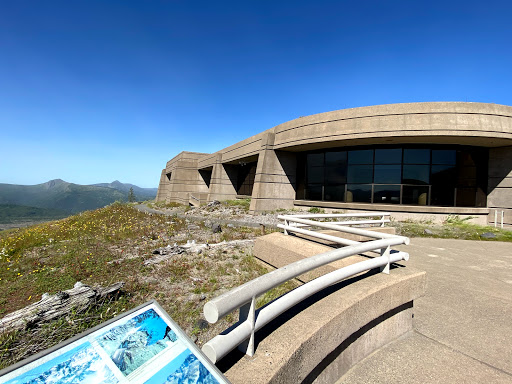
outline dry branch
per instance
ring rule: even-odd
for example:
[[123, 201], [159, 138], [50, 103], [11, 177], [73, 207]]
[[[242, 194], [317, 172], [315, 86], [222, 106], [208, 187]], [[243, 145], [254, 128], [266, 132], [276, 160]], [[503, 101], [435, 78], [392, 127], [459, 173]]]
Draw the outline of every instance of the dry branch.
[[73, 310], [78, 311], [82, 311], [95, 303], [100, 299], [117, 292], [124, 286], [124, 282], [119, 282], [105, 288], [99, 287], [93, 287], [77, 282], [72, 289], [64, 291], [58, 292], [54, 295], [44, 294], [41, 300], [17, 311], [11, 313], [0, 320], [0, 333], [7, 331], [19, 330], [36, 326], [40, 323], [47, 322], [66, 315]]

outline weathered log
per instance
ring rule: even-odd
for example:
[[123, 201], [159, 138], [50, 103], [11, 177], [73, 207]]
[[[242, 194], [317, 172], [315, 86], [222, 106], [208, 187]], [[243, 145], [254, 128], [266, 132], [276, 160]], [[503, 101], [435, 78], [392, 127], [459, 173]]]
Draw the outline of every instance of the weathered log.
[[0, 333], [7, 331], [19, 330], [34, 327], [40, 323], [50, 321], [66, 315], [73, 310], [78, 311], [82, 311], [95, 303], [100, 299], [117, 292], [124, 286], [124, 282], [119, 282], [107, 287], [93, 287], [77, 282], [72, 289], [64, 291], [58, 292], [54, 295], [43, 294], [41, 300], [17, 311], [11, 313], [0, 320]]

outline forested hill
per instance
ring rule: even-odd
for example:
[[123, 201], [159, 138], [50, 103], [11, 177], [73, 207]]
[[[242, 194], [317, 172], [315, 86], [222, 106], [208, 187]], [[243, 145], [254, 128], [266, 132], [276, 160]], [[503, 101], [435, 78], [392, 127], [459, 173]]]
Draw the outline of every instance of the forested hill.
[[66, 182], [59, 179], [55, 179], [41, 184], [29, 185], [0, 184], [0, 205], [15, 205], [49, 209], [53, 209], [70, 214], [102, 207], [117, 201], [127, 201], [130, 189], [133, 188], [135, 199], [140, 200], [148, 200], [156, 198], [156, 188], [142, 188], [129, 184], [124, 184], [117, 181], [110, 183], [91, 185], [80, 185]]

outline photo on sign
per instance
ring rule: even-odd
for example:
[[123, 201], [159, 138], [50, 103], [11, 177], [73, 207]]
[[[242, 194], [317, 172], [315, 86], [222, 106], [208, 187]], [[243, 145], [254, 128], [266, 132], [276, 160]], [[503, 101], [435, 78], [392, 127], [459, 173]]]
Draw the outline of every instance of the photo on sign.
[[150, 309], [142, 313], [129, 319], [123, 323], [112, 328], [94, 339], [102, 347], [122, 373], [126, 376], [167, 348], [171, 346], [177, 339], [176, 334], [158, 314], [154, 309]]
[[54, 358], [22, 374], [5, 383], [8, 384], [22, 384], [59, 383], [59, 384], [78, 383], [90, 384], [107, 383], [119, 383], [117, 379], [89, 342], [85, 342], [69, 351]]
[[219, 384], [219, 383], [208, 370], [188, 348], [164, 367], [157, 373], [144, 383], [146, 384]]

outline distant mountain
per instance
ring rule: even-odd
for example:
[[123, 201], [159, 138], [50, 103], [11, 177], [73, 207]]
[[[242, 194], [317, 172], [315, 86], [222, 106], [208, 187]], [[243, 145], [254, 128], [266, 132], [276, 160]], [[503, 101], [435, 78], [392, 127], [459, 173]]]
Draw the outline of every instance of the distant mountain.
[[154, 199], [156, 196], [156, 189], [149, 189], [141, 188], [127, 184], [123, 184], [117, 181], [109, 184], [87, 185], [80, 185], [66, 182], [60, 179], [55, 179], [42, 184], [32, 185], [24, 185], [0, 184], [0, 205], [16, 205], [57, 210], [72, 214], [105, 206], [116, 201], [127, 201], [130, 187], [133, 187], [136, 199], [141, 200]]
[[122, 183], [117, 180], [111, 183], [104, 183], [92, 184], [92, 186], [95, 186], [115, 189], [122, 192], [129, 193], [130, 188], [133, 188], [135, 196], [139, 200], [145, 200], [152, 199], [156, 198], [158, 188], [142, 188], [135, 185], [126, 183]]

